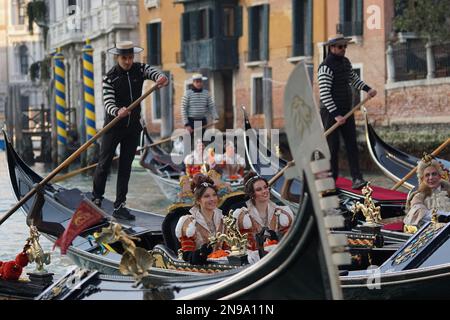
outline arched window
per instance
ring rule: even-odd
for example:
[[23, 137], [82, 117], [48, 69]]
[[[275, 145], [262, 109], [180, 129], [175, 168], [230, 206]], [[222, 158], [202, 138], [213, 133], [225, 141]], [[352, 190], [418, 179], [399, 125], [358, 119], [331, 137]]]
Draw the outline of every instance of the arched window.
[[29, 65], [28, 60], [28, 49], [26, 45], [21, 45], [19, 48], [19, 53], [20, 71], [22, 75], [24, 75], [28, 74]]

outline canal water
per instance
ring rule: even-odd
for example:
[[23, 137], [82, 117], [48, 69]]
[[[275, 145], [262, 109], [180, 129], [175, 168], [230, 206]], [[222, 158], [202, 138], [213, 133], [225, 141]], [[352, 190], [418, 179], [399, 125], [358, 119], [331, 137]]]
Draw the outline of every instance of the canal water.
[[[134, 166], [129, 185], [129, 192], [127, 198], [127, 206], [134, 208], [164, 214], [170, 203], [161, 193], [158, 187], [154, 184], [153, 180], [144, 169]], [[29, 235], [29, 230], [26, 224], [25, 216], [22, 211], [18, 210], [5, 223], [0, 226], [0, 261], [9, 261], [14, 259], [17, 254], [21, 252]], [[16, 202], [12, 192], [6, 161], [5, 152], [0, 152], [0, 216], [6, 213]], [[47, 271], [55, 273], [56, 279], [65, 274], [73, 265], [69, 259], [61, 256], [58, 248], [53, 252], [52, 244], [47, 240], [42, 235], [40, 239], [44, 250], [51, 252], [52, 263], [46, 267]], [[83, 191], [91, 191], [92, 185], [92, 177], [83, 175], [79, 175], [59, 184], [67, 188], [78, 188]], [[108, 180], [105, 197], [110, 199], [114, 199], [116, 182], [116, 174], [112, 174]], [[32, 168], [40, 174], [45, 176], [50, 171], [41, 164], [36, 164]], [[34, 267], [27, 267], [23, 274], [32, 271]]]
[[[136, 164], [133, 169], [129, 185], [129, 189], [127, 205], [133, 208], [164, 214], [170, 203], [163, 195], [158, 187], [148, 173]], [[6, 261], [13, 260], [17, 254], [21, 251], [29, 234], [29, 230], [26, 224], [24, 214], [19, 210], [0, 226], [0, 261]], [[12, 193], [9, 176], [7, 170], [6, 156], [4, 152], [0, 152], [0, 216], [7, 212], [16, 202]], [[65, 274], [73, 265], [69, 259], [60, 255], [59, 249], [53, 251], [52, 244], [45, 238], [41, 236], [41, 243], [45, 251], [51, 252], [52, 261], [50, 266], [46, 267], [47, 270], [54, 273], [56, 279]], [[67, 188], [77, 188], [83, 191], [91, 191], [92, 185], [92, 177], [84, 175], [79, 175], [59, 184]], [[366, 174], [365, 178], [371, 181], [375, 185], [391, 187], [393, 183], [378, 172], [371, 174]], [[105, 197], [113, 200], [115, 195], [116, 175], [114, 172], [108, 180]], [[40, 174], [45, 176], [50, 171], [41, 164], [36, 164], [32, 168]], [[34, 267], [27, 267], [24, 273], [32, 271]]]

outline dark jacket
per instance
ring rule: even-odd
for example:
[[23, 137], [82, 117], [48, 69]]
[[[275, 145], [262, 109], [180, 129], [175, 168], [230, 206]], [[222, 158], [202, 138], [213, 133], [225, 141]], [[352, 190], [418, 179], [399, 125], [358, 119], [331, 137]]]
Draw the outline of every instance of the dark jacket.
[[[120, 108], [124, 107], [128, 107], [135, 101], [141, 97], [144, 80], [149, 79], [155, 81], [163, 74], [157, 69], [141, 63], [134, 63], [129, 71], [125, 71], [118, 65], [114, 66], [105, 76], [103, 82], [103, 95], [106, 113], [105, 116], [105, 125], [112, 121], [117, 115]], [[130, 128], [139, 130], [142, 128], [140, 122], [141, 107], [140, 105], [132, 111], [130, 116], [123, 119], [116, 125], [116, 128]]]
[[371, 88], [362, 81], [354, 71], [348, 58], [338, 56], [333, 54], [329, 54], [319, 67], [319, 83], [321, 98], [321, 108], [325, 108], [335, 117], [339, 115], [345, 115], [352, 107], [352, 87], [361, 90], [370, 91]]

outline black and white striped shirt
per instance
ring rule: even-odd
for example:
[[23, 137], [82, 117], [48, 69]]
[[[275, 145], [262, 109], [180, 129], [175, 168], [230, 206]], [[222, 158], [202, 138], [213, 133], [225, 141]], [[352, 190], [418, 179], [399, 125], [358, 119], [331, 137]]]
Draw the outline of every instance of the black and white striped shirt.
[[[331, 68], [325, 64], [322, 64], [318, 71], [318, 77], [320, 93], [320, 99], [323, 104], [331, 115], [338, 116], [337, 111], [338, 109], [332, 96], [332, 90], [334, 78], [334, 74]], [[370, 87], [361, 80], [353, 69], [351, 69], [349, 80], [350, 85], [358, 90], [362, 90], [369, 91]]]
[[[119, 109], [124, 106], [117, 106], [116, 99], [116, 92], [114, 88], [113, 83], [116, 79], [112, 79], [107, 74], [103, 79], [103, 95], [104, 105], [106, 113], [114, 117], [117, 117]], [[160, 77], [164, 75], [160, 70], [147, 64], [140, 64], [139, 69], [143, 76], [144, 80], [152, 80], [156, 82]], [[129, 97], [131, 92], [133, 100], [137, 100], [140, 95], [133, 97], [131, 89], [127, 92], [123, 92]], [[131, 81], [130, 84], [131, 87]]]
[[186, 92], [182, 99], [181, 106], [182, 119], [184, 124], [188, 124], [188, 118], [192, 118], [199, 119], [207, 117], [209, 114], [215, 121], [219, 118], [215, 104], [212, 98], [209, 94], [209, 91], [204, 89], [200, 91], [195, 91], [189, 88]]

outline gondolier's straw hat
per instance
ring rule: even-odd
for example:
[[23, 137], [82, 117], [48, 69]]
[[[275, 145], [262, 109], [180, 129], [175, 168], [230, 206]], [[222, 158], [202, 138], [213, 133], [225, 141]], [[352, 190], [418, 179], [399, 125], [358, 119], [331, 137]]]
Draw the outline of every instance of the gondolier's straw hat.
[[341, 34], [336, 34], [336, 35], [330, 38], [329, 39], [325, 44], [324, 42], [324, 46], [325, 46], [344, 45], [353, 42], [351, 37], [345, 37]]
[[143, 48], [134, 46], [133, 42], [129, 41], [120, 41], [122, 42], [117, 42], [114, 47], [107, 50], [110, 54], [118, 55], [122, 55], [137, 54], [143, 51], [144, 50]]
[[192, 82], [198, 80], [205, 81], [209, 78], [203, 76], [203, 75], [199, 73], [196, 73], [192, 75], [191, 80]]

